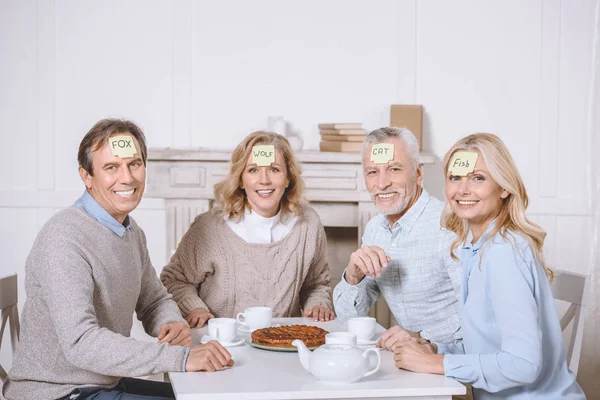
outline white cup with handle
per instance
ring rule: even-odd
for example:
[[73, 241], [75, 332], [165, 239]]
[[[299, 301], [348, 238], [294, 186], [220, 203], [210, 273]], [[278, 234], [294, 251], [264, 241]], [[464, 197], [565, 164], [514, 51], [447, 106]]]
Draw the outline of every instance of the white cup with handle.
[[231, 343], [236, 339], [237, 329], [237, 323], [236, 319], [230, 318], [213, 318], [208, 321], [208, 333], [212, 340], [216, 340], [220, 342], [227, 343]]
[[247, 327], [251, 331], [271, 326], [272, 316], [272, 309], [269, 307], [250, 307], [245, 309], [243, 313], [239, 313], [236, 318], [238, 323], [243, 326]]
[[348, 331], [355, 334], [359, 342], [364, 341], [369, 341], [374, 336], [376, 328], [376, 322], [375, 318], [369, 317], [354, 317], [347, 320]]

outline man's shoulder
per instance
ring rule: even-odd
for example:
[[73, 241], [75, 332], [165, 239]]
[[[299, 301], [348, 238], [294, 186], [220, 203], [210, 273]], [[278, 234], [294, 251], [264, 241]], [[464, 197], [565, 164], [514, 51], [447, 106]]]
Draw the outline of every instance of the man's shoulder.
[[52, 232], [53, 233], [67, 233], [71, 231], [79, 231], [89, 226], [89, 224], [92, 219], [85, 211], [75, 206], [71, 206], [57, 212], [48, 219], [41, 229], [40, 233]]
[[82, 247], [85, 242], [93, 242], [91, 238], [96, 239], [93, 235], [93, 220], [85, 211], [74, 206], [71, 206], [57, 212], [49, 218], [39, 231], [33, 244], [30, 255], [35, 254], [54, 254], [60, 249], [69, 249]]
[[374, 215], [367, 223], [365, 227], [365, 231], [368, 231], [380, 229], [385, 229], [384, 219], [386, 218], [384, 214], [380, 213]]
[[428, 214], [428, 215], [441, 216], [441, 214], [445, 206], [445, 203], [437, 198], [433, 196], [429, 196], [429, 200], [424, 210], [424, 212]]

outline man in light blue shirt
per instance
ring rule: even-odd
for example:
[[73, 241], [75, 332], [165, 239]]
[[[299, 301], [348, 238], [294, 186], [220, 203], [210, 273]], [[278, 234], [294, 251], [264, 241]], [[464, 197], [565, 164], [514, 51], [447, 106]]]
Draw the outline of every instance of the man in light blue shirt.
[[[451, 259], [449, 249], [454, 235], [440, 228], [440, 218], [444, 204], [430, 195], [421, 187], [423, 176], [417, 140], [409, 130], [400, 128], [380, 128], [368, 134], [363, 147], [363, 170], [367, 188], [381, 213], [370, 220], [362, 238], [362, 247], [353, 253], [340, 282], [334, 290], [335, 311], [340, 319], [366, 315], [373, 304], [383, 295], [399, 325], [392, 328], [383, 334], [379, 345], [390, 350], [394, 343], [409, 336], [418, 337], [437, 342], [453, 343], [461, 338], [458, 311], [458, 298], [460, 275], [459, 263]], [[393, 157], [381, 158], [377, 156], [386, 152]]]

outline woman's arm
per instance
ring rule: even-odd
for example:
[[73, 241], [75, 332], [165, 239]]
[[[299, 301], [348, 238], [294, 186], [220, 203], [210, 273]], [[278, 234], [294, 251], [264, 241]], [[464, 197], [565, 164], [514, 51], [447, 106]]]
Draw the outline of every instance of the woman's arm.
[[[542, 352], [542, 334], [538, 322], [538, 307], [534, 294], [536, 275], [535, 271], [536, 265], [527, 261], [510, 244], [492, 244], [484, 253], [485, 261], [482, 267], [492, 306], [490, 318], [494, 319], [501, 339], [501, 348], [497, 352], [481, 354], [447, 354], [444, 359], [444, 370], [446, 375], [463, 382], [471, 382], [474, 387], [481, 388], [490, 392], [496, 392], [513, 387], [530, 384], [536, 380], [541, 370]], [[525, 254], [531, 253], [527, 248]], [[481, 321], [482, 324], [490, 322]]]
[[208, 307], [204, 301], [198, 296], [199, 286], [205, 279], [207, 275], [214, 272], [210, 264], [206, 262], [206, 257], [202, 257], [202, 253], [206, 252], [206, 243], [203, 243], [206, 233], [202, 223], [204, 219], [201, 214], [192, 224], [182, 239], [170, 261], [163, 269], [160, 275], [160, 279], [178, 305], [181, 312], [184, 316], [191, 314], [194, 310], [199, 308], [209, 311]]
[[300, 300], [302, 308], [306, 312], [310, 310], [315, 306], [320, 306], [333, 311], [333, 307], [331, 293], [331, 281], [329, 268], [327, 260], [327, 244], [325, 232], [323, 227], [319, 222], [318, 227], [315, 252], [307, 275], [303, 283], [300, 293]]

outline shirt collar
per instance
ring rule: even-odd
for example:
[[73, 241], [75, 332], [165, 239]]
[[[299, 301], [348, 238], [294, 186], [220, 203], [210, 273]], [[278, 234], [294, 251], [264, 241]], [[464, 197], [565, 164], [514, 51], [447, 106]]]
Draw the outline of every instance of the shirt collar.
[[271, 228], [276, 225], [280, 221], [280, 217], [281, 211], [272, 217], [264, 217], [255, 212], [252, 212], [250, 208], [247, 207], [245, 210], [245, 214], [244, 219], [249, 223], [253, 225], [259, 226], [263, 226], [269, 228]]
[[[392, 229], [397, 226], [401, 226], [409, 232], [415, 224], [429, 202], [431, 197], [423, 187], [421, 193], [417, 200], [395, 224], [391, 227]], [[382, 217], [381, 222], [384, 228], [389, 229], [389, 223], [386, 216], [382, 214], [380, 214]]]
[[120, 237], [124, 236], [126, 230], [133, 231], [133, 228], [128, 215], [122, 224], [112, 216], [91, 196], [87, 190], [85, 190], [83, 195], [74, 203], [75, 206], [82, 209], [99, 222], [108, 228]]
[[488, 238], [489, 233], [493, 230], [496, 224], [496, 220], [494, 218], [487, 227], [485, 231], [479, 238], [476, 243], [472, 244], [473, 235], [471, 230], [468, 231], [467, 237], [463, 246], [464, 249], [471, 249], [474, 251], [478, 251], [486, 240], [490, 238]]

